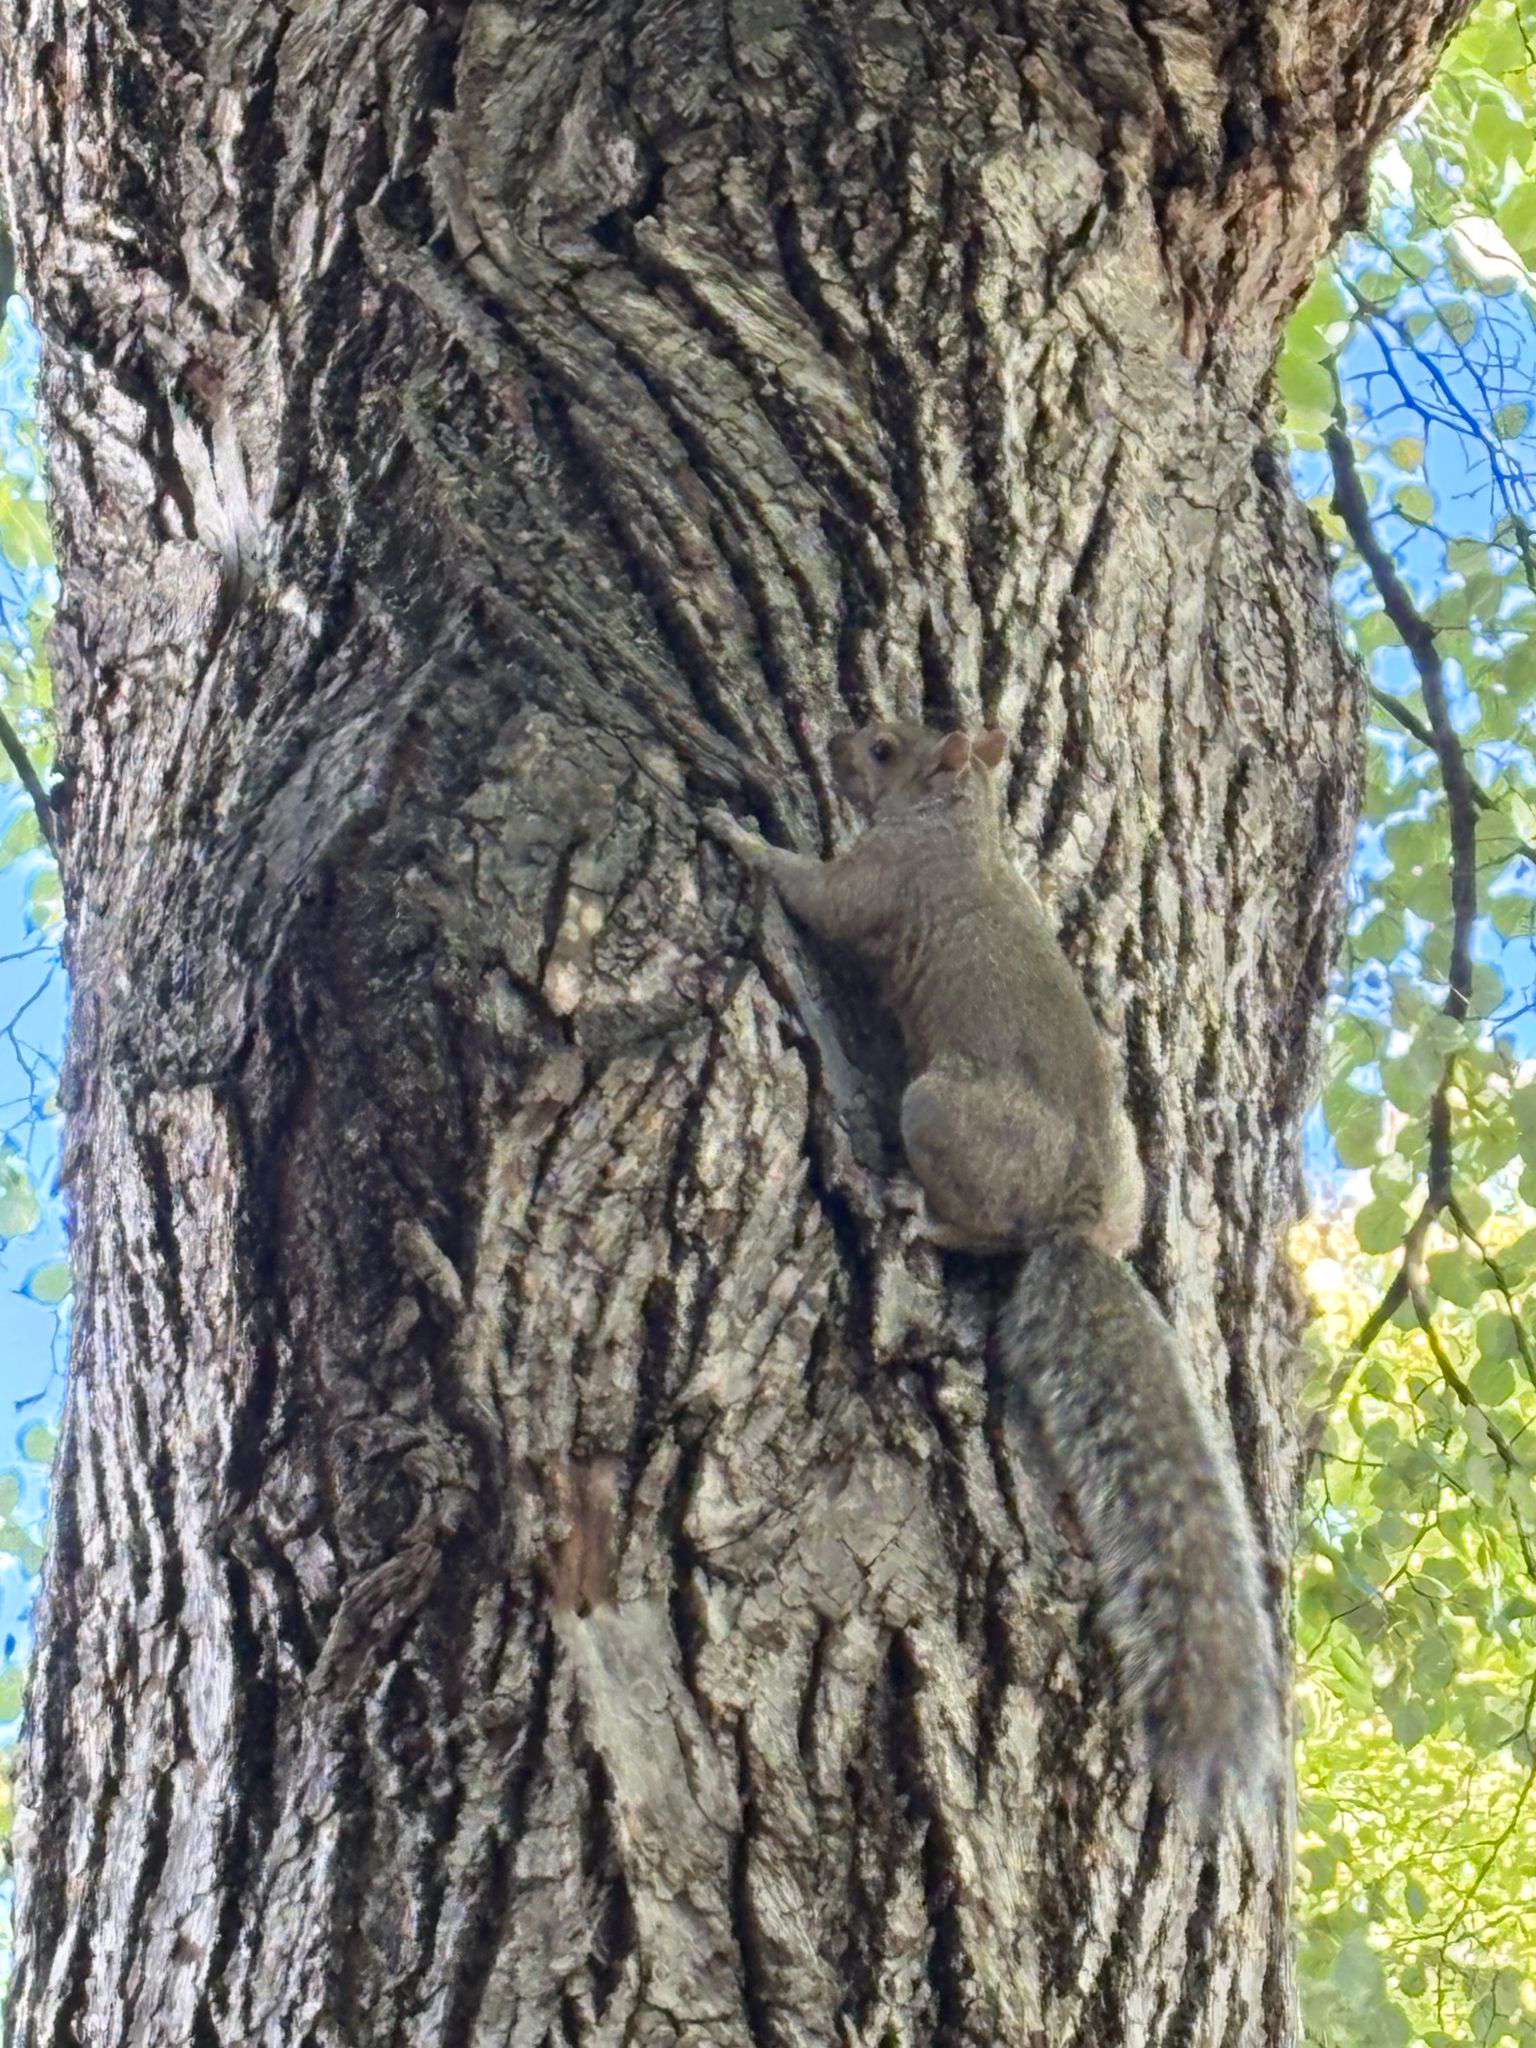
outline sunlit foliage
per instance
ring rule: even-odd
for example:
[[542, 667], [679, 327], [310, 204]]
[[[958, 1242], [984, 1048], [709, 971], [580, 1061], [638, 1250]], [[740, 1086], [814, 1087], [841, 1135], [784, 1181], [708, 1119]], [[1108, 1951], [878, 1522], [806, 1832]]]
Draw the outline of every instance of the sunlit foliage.
[[[1503, 1308], [1481, 1302], [1438, 1305], [1436, 1337], [1453, 1363], [1449, 1373], [1423, 1330], [1389, 1324], [1353, 1375], [1330, 1420], [1318, 1466], [1298, 1602], [1303, 1730], [1301, 1835], [1310, 2038], [1340, 2048], [1409, 2043], [1536, 2042], [1536, 1803], [1531, 1735], [1536, 1706], [1535, 1601], [1526, 1531], [1536, 1515], [1528, 1466], [1508, 1467], [1499, 1446], [1529, 1439], [1536, 1421], [1536, 1386], [1509, 1342]], [[1342, 1357], [1391, 1278], [1392, 1256], [1362, 1257], [1348, 1218], [1305, 1229], [1299, 1244], [1320, 1313], [1316, 1336], [1328, 1361]], [[1489, 1249], [1526, 1284], [1536, 1246], [1536, 1211], [1510, 1212], [1488, 1227]]]
[[1444, 62], [1433, 89], [1377, 163], [1370, 230], [1347, 243], [1298, 308], [1279, 378], [1299, 479], [1334, 547], [1344, 628], [1367, 663], [1372, 688], [1367, 797], [1314, 1160], [1336, 1219], [1299, 1246], [1321, 1306], [1315, 1391], [1325, 1423], [1309, 1495], [1297, 1596], [1304, 1730], [1302, 1777], [1303, 1964], [1309, 2041], [1330, 2048], [1536, 2042], [1536, 1317], [1536, 418], [1536, 38], [1529, 0], [1486, 0]]

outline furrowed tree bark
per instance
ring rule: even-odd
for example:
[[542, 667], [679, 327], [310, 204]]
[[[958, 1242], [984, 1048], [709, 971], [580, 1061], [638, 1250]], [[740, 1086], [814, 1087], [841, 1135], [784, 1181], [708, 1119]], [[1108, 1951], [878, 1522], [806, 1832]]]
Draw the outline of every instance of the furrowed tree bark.
[[1324, 556], [1265, 435], [1265, 387], [1283, 315], [1360, 195], [1368, 151], [1419, 90], [1463, 0], [1251, 0], [1239, 9], [1157, 0], [632, 0], [628, 3], [11, 0], [0, 26], [7, 207], [47, 342], [46, 407], [65, 595], [56, 642], [73, 1019], [67, 1083], [79, 1311], [25, 1756], [15, 2044], [1029, 2044], [1050, 2048], [1291, 2042], [1287, 1819], [1200, 1851], [1152, 1799], [1093, 1619], [1092, 1585], [1063, 1502], [1000, 1428], [986, 1341], [1003, 1273], [926, 1249], [888, 1201], [895, 1072], [865, 996], [747, 887], [696, 822], [722, 796], [785, 842], [825, 849], [848, 827], [826, 774], [829, 732], [875, 710], [1014, 729], [1012, 820], [1101, 1015], [1121, 1040], [1153, 1195], [1139, 1265], [1181, 1331], [1239, 1459], [1282, 1611], [1296, 1469], [1295, 1307], [1281, 1256], [1354, 817], [1361, 686], [1331, 638]]

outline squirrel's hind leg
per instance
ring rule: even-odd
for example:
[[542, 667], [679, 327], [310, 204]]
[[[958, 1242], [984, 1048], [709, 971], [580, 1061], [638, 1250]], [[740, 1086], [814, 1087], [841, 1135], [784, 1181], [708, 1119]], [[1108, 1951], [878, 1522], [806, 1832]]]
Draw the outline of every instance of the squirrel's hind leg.
[[1072, 1222], [1074, 1167], [1078, 1151], [1075, 1129], [1060, 1113], [1016, 1083], [931, 1070], [912, 1082], [904, 1094], [901, 1113], [903, 1143], [909, 1163], [926, 1196], [931, 1222], [926, 1234], [943, 1247], [987, 1254], [1020, 1248]]

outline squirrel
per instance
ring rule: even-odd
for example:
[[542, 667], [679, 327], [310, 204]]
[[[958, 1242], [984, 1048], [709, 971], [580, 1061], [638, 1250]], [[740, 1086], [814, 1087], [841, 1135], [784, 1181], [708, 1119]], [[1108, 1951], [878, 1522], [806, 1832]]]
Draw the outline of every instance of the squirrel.
[[1099, 1583], [1101, 1612], [1125, 1701], [1142, 1719], [1158, 1789], [1203, 1821], [1228, 1794], [1245, 1803], [1268, 1790], [1278, 1768], [1280, 1687], [1256, 1543], [1231, 1453], [1219, 1444], [1167, 1319], [1123, 1259], [1142, 1234], [1143, 1176], [1111, 1053], [1039, 900], [1004, 853], [994, 775], [1007, 751], [1006, 736], [887, 721], [837, 734], [830, 749], [834, 780], [867, 823], [850, 848], [825, 861], [773, 847], [717, 805], [703, 822], [748, 868], [766, 876], [794, 917], [873, 967], [901, 1030], [911, 1071], [899, 1115], [905, 1156], [923, 1194], [923, 1232], [939, 1247], [982, 1255], [1024, 1255], [999, 1331], [1006, 1420], [1034, 1427], [1073, 1502]]

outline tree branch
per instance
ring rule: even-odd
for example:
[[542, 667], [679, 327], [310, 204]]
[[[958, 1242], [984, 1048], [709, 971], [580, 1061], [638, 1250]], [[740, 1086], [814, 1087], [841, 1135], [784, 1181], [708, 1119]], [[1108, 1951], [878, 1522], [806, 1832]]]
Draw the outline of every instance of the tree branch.
[[1452, 948], [1445, 1013], [1460, 1022], [1468, 1016], [1471, 988], [1471, 937], [1477, 911], [1476, 851], [1477, 807], [1476, 789], [1449, 712], [1442, 664], [1433, 628], [1419, 611], [1391, 559], [1375, 533], [1351, 445], [1340, 412], [1325, 436], [1335, 483], [1334, 504], [1374, 582], [1388, 616], [1414, 661], [1428, 715], [1426, 740], [1439, 759], [1449, 813], [1451, 844]]
[[43, 838], [56, 860], [58, 853], [55, 812], [21, 740], [7, 717], [0, 711], [0, 742], [33, 806]]
[[[1439, 762], [1449, 814], [1451, 846], [1452, 946], [1444, 1014], [1461, 1023], [1469, 1015], [1472, 973], [1471, 940], [1477, 912], [1477, 789], [1450, 716], [1441, 661], [1434, 630], [1420, 612], [1375, 531], [1344, 419], [1342, 395], [1336, 388], [1335, 419], [1325, 438], [1334, 478], [1334, 506], [1373, 581], [1388, 616], [1415, 663], [1428, 716], [1427, 724], [1414, 720]], [[1426, 1203], [1404, 1243], [1400, 1272], [1357, 1340], [1353, 1356], [1361, 1355], [1415, 1285], [1414, 1271], [1432, 1220], [1452, 1199], [1452, 1150], [1449, 1087], [1454, 1066], [1454, 1053], [1448, 1060], [1428, 1109], [1429, 1152]]]

